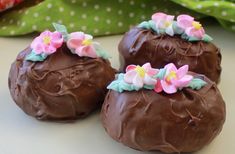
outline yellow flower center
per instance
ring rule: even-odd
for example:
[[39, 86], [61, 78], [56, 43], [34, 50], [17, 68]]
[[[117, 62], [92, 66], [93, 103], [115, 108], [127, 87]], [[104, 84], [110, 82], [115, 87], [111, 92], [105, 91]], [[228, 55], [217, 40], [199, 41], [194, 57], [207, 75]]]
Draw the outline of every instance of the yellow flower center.
[[49, 36], [45, 36], [43, 39], [43, 43], [47, 45], [51, 42], [51, 38]]
[[82, 45], [83, 45], [87, 46], [92, 44], [92, 40], [90, 39], [86, 39], [82, 41]]
[[170, 25], [171, 23], [167, 21], [165, 23], [165, 27], [171, 26]]
[[195, 29], [197, 30], [201, 29], [202, 25], [198, 22], [194, 21], [192, 24]]
[[143, 67], [137, 66], [135, 69], [139, 76], [143, 78], [144, 78], [145, 74], [145, 71]]
[[166, 79], [169, 83], [171, 79], [173, 79], [177, 78], [176, 72], [175, 71], [171, 71], [167, 76]]

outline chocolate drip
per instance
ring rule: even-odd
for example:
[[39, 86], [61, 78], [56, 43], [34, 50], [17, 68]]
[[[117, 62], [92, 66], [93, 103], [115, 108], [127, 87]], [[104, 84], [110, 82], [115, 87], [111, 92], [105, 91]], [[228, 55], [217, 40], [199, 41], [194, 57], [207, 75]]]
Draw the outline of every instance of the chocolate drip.
[[214, 44], [201, 41], [195, 42], [189, 42], [183, 39], [177, 35], [173, 36], [165, 35], [158, 35], [154, 32], [146, 29], [142, 29], [135, 27], [125, 34], [119, 45], [119, 49], [121, 66], [120, 70], [124, 71], [127, 65], [134, 64], [142, 65], [147, 62], [151, 62], [152, 67], [159, 68], [163, 67], [169, 63], [174, 63], [178, 67], [188, 64], [190, 71], [206, 75], [209, 78], [217, 83], [219, 82], [221, 70], [221, 55], [219, 50]]
[[25, 56], [31, 52], [31, 48], [27, 48], [18, 55], [16, 61], [12, 64], [9, 76], [9, 86], [11, 95], [18, 106], [28, 114], [42, 120], [71, 120], [87, 116], [92, 111], [102, 104], [106, 93], [107, 92], [106, 87], [114, 78], [115, 74], [115, 70], [111, 67], [110, 62], [101, 58], [96, 58], [80, 57], [71, 53], [65, 44], [64, 44], [57, 52], [47, 57], [46, 61], [40, 62], [31, 62], [25, 60]]
[[194, 152], [200, 149], [209, 143], [218, 135], [221, 130], [225, 120], [225, 104], [221, 95], [215, 83], [203, 76], [207, 83], [207, 85], [198, 91], [188, 88], [184, 88], [176, 93], [171, 95], [164, 93], [157, 93], [152, 90], [145, 90], [126, 92], [121, 93], [111, 90], [108, 92], [103, 105], [101, 114], [103, 125], [107, 133], [115, 140], [124, 144], [125, 145], [138, 150], [146, 151], [159, 150], [166, 153]]

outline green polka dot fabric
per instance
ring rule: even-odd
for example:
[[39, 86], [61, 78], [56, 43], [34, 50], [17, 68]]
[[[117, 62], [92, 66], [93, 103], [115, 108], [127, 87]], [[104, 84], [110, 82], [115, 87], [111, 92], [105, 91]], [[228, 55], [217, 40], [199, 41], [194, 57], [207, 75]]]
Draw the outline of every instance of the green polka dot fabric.
[[203, 17], [210, 16], [215, 17], [222, 25], [228, 29], [235, 31], [235, 5], [232, 0], [228, 1], [202, 0], [128, 0], [74, 0], [38, 0], [40, 1], [25, 0], [25, 2], [15, 8], [0, 15], [0, 36], [9, 36], [22, 35], [34, 32], [40, 32], [46, 29], [54, 30], [52, 24], [53, 22], [65, 25], [69, 32], [78, 31], [84, 31], [95, 36], [118, 34], [125, 32], [131, 27], [139, 23], [144, 20], [149, 20], [154, 12], [163, 12], [174, 15], [184, 14], [188, 14], [198, 19]]

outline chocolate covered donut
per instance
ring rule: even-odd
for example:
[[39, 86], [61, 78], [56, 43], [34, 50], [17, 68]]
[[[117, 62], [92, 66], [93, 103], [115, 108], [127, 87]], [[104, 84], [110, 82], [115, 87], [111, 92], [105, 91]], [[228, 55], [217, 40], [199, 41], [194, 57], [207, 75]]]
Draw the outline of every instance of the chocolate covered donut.
[[106, 86], [114, 79], [115, 71], [111, 66], [109, 61], [103, 57], [96, 54], [97, 49], [93, 49], [93, 43], [89, 35], [79, 32], [67, 34], [70, 38], [66, 41], [66, 36], [57, 31], [53, 32], [46, 31], [34, 40], [31, 46], [20, 52], [12, 66], [9, 75], [9, 87], [11, 95], [16, 103], [24, 112], [41, 120], [73, 120], [84, 117], [94, 110], [102, 104], [107, 91]]
[[[159, 150], [166, 153], [194, 152], [202, 148], [211, 142], [220, 132], [225, 120], [225, 104], [221, 95], [215, 83], [208, 79], [206, 76], [191, 72], [188, 72], [186, 76], [179, 73], [187, 69], [186, 67], [178, 69], [178, 71], [165, 71], [161, 69], [156, 75], [152, 75], [146, 66], [144, 68], [139, 66], [135, 67], [132, 65], [127, 70], [127, 74], [119, 74], [119, 78], [112, 82], [108, 87], [110, 89], [103, 104], [101, 116], [103, 125], [107, 133], [115, 140], [134, 149], [145, 151], [150, 151]], [[166, 80], [168, 85], [164, 85]], [[143, 84], [138, 83], [142, 80]], [[173, 88], [174, 86], [177, 91]]]
[[[131, 29], [124, 35], [118, 47], [120, 55], [120, 61], [121, 65], [120, 70], [124, 71], [125, 67], [131, 64], [135, 64], [142, 65], [147, 62], [151, 63], [153, 67], [157, 67], [158, 68], [162, 67], [168, 63], [172, 62], [178, 67], [182, 66], [186, 64], [189, 65], [189, 70], [195, 72], [206, 75], [210, 79], [218, 83], [220, 79], [221, 69], [221, 57], [220, 50], [211, 42], [212, 38], [206, 35], [204, 30], [200, 23], [194, 21], [192, 17], [184, 15], [177, 16], [177, 22], [173, 20], [173, 16], [171, 21], [167, 18], [170, 18], [169, 15], [162, 15], [161, 13], [157, 13], [152, 16], [152, 20], [143, 22], [139, 25]], [[168, 27], [162, 27], [161, 22], [170, 24], [170, 26]], [[172, 26], [172, 32], [169, 32], [168, 28]], [[182, 22], [187, 23], [186, 26], [182, 24]], [[190, 26], [190, 22], [195, 23]], [[166, 16], [165, 18], [161, 16]]]

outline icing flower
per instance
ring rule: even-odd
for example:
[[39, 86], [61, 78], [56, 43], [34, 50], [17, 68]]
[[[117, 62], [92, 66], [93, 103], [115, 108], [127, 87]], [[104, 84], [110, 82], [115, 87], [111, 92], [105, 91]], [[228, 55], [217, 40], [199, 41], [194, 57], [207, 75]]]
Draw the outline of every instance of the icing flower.
[[97, 58], [98, 57], [96, 53], [96, 51], [94, 45], [98, 44], [96, 42], [92, 42], [93, 37], [90, 35], [86, 34], [82, 32], [74, 32], [69, 35], [69, 40], [68, 38], [67, 44], [68, 48], [74, 53], [80, 56], [80, 57], [85, 56], [93, 58]]
[[44, 54], [49, 55], [55, 52], [56, 52], [57, 48], [61, 47], [62, 46], [63, 40], [61, 33], [57, 32], [58, 31], [52, 32], [51, 32], [47, 30], [41, 33], [40, 36], [36, 37], [31, 44], [31, 47], [35, 53], [36, 54]]
[[169, 15], [159, 12], [160, 13], [156, 13], [152, 15], [152, 20], [156, 23], [156, 27], [159, 31], [160, 29], [160, 33], [164, 32], [172, 36], [174, 35], [173, 25], [174, 17], [174, 16]]
[[126, 70], [126, 74], [124, 76], [124, 81], [127, 83], [132, 84], [137, 87], [140, 88], [141, 88], [145, 85], [155, 85], [157, 80], [151, 77], [158, 73], [158, 69], [153, 69], [150, 64], [151, 63], [147, 63], [142, 66], [142, 67], [138, 65], [131, 65], [127, 66]]
[[202, 39], [205, 34], [204, 28], [202, 26], [199, 22], [195, 21], [194, 22], [194, 18], [188, 15], [179, 15], [177, 18], [177, 24], [180, 28], [184, 29], [186, 34], [191, 37], [196, 37], [194, 38]]
[[164, 77], [160, 82], [155, 85], [155, 91], [158, 92], [162, 91], [162, 90], [169, 94], [171, 94], [177, 92], [177, 89], [180, 89], [184, 87], [187, 87], [190, 82], [193, 78], [193, 76], [189, 75], [187, 75], [188, 69], [188, 65], [185, 65], [181, 67], [178, 69], [177, 70], [176, 66], [172, 63], [165, 65], [164, 69], [166, 69], [166, 72]]

